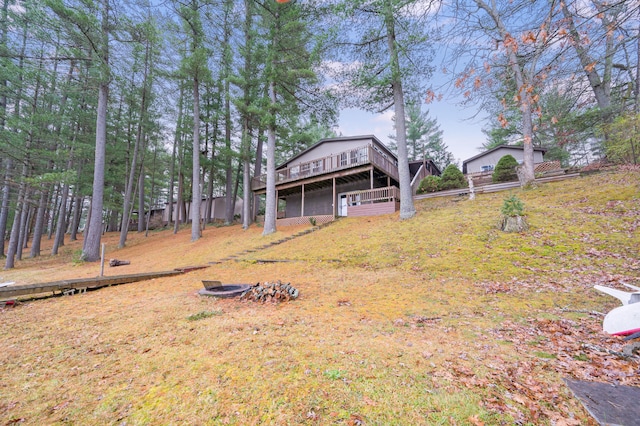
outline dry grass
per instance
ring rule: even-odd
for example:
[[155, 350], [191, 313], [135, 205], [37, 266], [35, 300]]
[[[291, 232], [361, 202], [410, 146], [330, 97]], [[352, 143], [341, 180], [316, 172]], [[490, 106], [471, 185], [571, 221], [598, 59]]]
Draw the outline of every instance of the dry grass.
[[[637, 361], [621, 361], [601, 353], [585, 352], [579, 344], [584, 341], [619, 350], [621, 342], [600, 332], [600, 318], [574, 311], [610, 309], [617, 301], [592, 291], [592, 284], [623, 280], [640, 285], [640, 175], [636, 172], [620, 172], [575, 179], [515, 193], [523, 200], [532, 230], [522, 234], [502, 234], [496, 227], [504, 194], [479, 195], [476, 200], [435, 199], [419, 201], [417, 218], [401, 222], [396, 215], [341, 220], [319, 231], [255, 253], [180, 276], [107, 288], [82, 295], [32, 301], [0, 312], [0, 324], [4, 332], [0, 339], [0, 423], [38, 424], [436, 424], [589, 423], [588, 416], [562, 383], [563, 376], [638, 384]], [[295, 233], [308, 227], [281, 228], [275, 236], [262, 237], [259, 226], [245, 231], [236, 226], [206, 229], [203, 239], [191, 244], [189, 230], [154, 232], [147, 238], [133, 232], [125, 249], [116, 250], [117, 235], [106, 235], [107, 257], [130, 260], [132, 265], [105, 269], [108, 275], [164, 270], [214, 261]], [[290, 281], [302, 294], [296, 301], [275, 305], [198, 297], [202, 279], [219, 279], [226, 282]], [[98, 275], [99, 265], [73, 262], [81, 243], [68, 243], [62, 256], [23, 260], [15, 270], [1, 272], [2, 279], [26, 283]], [[258, 259], [286, 260], [290, 262], [261, 264]]]

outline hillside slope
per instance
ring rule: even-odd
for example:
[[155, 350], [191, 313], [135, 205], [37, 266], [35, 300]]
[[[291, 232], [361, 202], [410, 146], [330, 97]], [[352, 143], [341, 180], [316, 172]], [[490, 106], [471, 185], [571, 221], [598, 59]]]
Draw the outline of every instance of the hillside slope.
[[[132, 265], [106, 269], [110, 275], [212, 263], [242, 253], [236, 258], [177, 277], [113, 287], [81, 295], [33, 301], [0, 312], [2, 330], [0, 361], [0, 422], [23, 421], [27, 424], [59, 423], [196, 424], [510, 424], [517, 422], [541, 424], [587, 424], [589, 416], [562, 383], [564, 377], [639, 385], [637, 357], [625, 360], [591, 347], [620, 351], [624, 343], [601, 332], [601, 317], [589, 312], [606, 311], [618, 302], [591, 289], [594, 284], [615, 285], [622, 281], [640, 286], [640, 173], [628, 171], [594, 175], [540, 186], [533, 190], [512, 192], [522, 199], [531, 229], [523, 234], [505, 234], [497, 229], [503, 199], [512, 193], [482, 194], [475, 199], [430, 199], [417, 202], [418, 217], [401, 222], [396, 215], [340, 220], [320, 230], [274, 246], [260, 248], [310, 227], [282, 228], [276, 235], [264, 238], [258, 225], [244, 232], [239, 226], [206, 229], [203, 239], [191, 244], [188, 232], [154, 231], [148, 238], [133, 233], [126, 248], [116, 250], [117, 236], [106, 235], [108, 258], [129, 259]], [[300, 290], [300, 299], [277, 305], [198, 297], [201, 279], [219, 279], [225, 282], [287, 281]], [[74, 262], [80, 242], [68, 243], [63, 256], [24, 260], [15, 270], [1, 272], [2, 280], [24, 283], [97, 275], [99, 265]]]

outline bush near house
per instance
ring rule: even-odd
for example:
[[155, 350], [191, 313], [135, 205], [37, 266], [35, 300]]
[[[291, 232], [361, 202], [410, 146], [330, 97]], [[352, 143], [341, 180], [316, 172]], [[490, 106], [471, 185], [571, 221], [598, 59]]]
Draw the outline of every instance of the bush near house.
[[501, 182], [506, 182], [510, 181], [517, 180], [516, 168], [518, 164], [517, 160], [511, 155], [504, 155], [498, 162], [495, 168], [492, 176], [492, 180], [494, 183]]
[[451, 164], [443, 171], [441, 178], [439, 190], [444, 190], [462, 188], [466, 187], [467, 183], [464, 176], [455, 164]]
[[418, 195], [419, 194], [431, 193], [436, 192], [439, 190], [441, 179], [439, 176], [430, 175], [422, 179], [416, 191]]

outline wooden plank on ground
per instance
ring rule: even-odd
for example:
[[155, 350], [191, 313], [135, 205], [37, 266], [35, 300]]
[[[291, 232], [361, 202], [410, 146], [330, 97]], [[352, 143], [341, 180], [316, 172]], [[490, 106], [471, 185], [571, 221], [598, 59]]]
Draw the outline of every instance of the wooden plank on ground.
[[10, 298], [28, 295], [60, 291], [71, 289], [77, 289], [90, 288], [92, 289], [115, 285], [131, 283], [141, 281], [178, 275], [183, 273], [182, 271], [175, 270], [171, 271], [167, 271], [133, 274], [114, 276], [87, 278], [57, 281], [53, 282], [22, 285], [4, 287], [0, 288], [0, 299]]
[[598, 423], [602, 425], [638, 425], [640, 417], [640, 406], [637, 402], [640, 401], [640, 388], [636, 387], [596, 382], [589, 382], [567, 379], [565, 379], [566, 384]]

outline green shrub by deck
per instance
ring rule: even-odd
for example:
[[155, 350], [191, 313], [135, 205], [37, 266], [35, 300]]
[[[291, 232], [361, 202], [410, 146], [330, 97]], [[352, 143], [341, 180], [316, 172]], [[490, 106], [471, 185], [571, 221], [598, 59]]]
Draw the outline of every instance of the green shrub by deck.
[[452, 189], [463, 188], [467, 186], [467, 181], [462, 173], [455, 164], [450, 164], [444, 171], [441, 177], [439, 190], [445, 190]]
[[498, 162], [495, 168], [492, 176], [492, 180], [494, 183], [501, 182], [505, 182], [517, 180], [516, 168], [518, 164], [517, 160], [513, 156], [508, 154], [502, 157]]
[[431, 193], [436, 192], [439, 190], [441, 179], [439, 176], [430, 175], [422, 179], [416, 191], [417, 194]]

